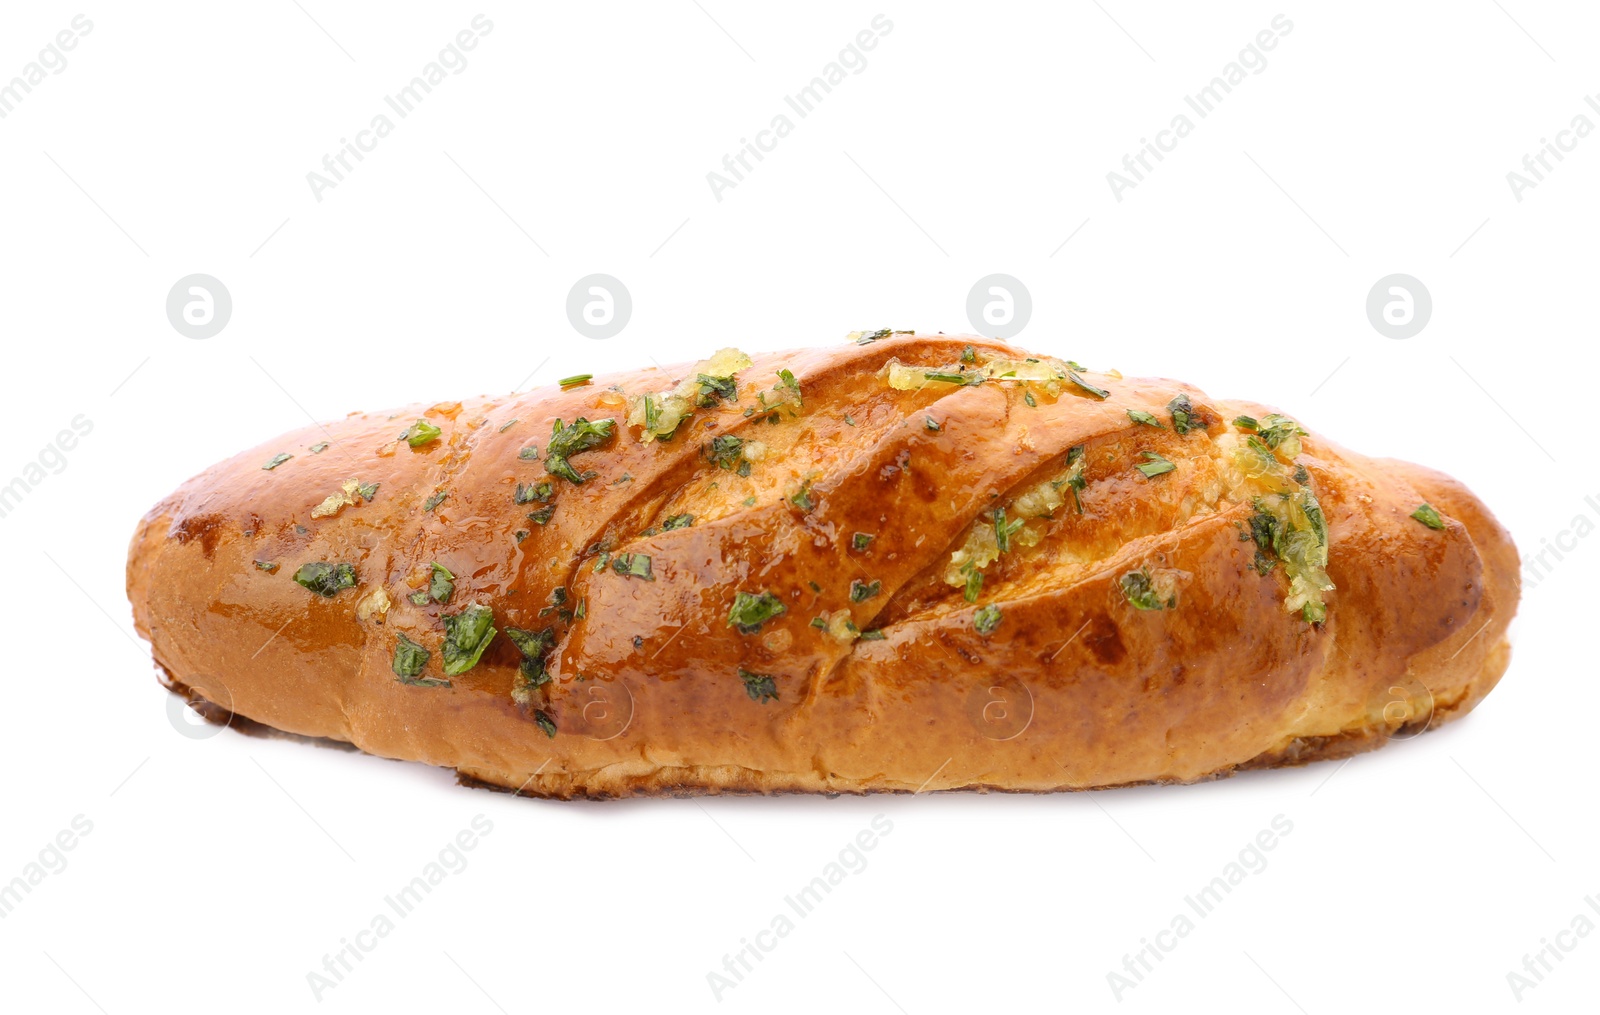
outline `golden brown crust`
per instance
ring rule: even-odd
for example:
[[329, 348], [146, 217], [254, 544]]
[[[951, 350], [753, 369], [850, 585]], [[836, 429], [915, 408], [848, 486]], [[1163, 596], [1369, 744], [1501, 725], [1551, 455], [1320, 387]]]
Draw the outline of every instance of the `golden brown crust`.
[[[738, 403], [698, 409], [667, 442], [642, 442], [619, 395], [672, 389], [685, 369], [636, 371], [582, 387], [365, 415], [287, 435], [193, 478], [146, 515], [131, 544], [127, 587], [137, 623], [171, 682], [269, 727], [456, 769], [465, 780], [553, 797], [720, 792], [860, 792], [958, 788], [1039, 791], [1206, 779], [1235, 770], [1345, 756], [1466, 712], [1491, 689], [1509, 661], [1505, 633], [1519, 598], [1516, 547], [1480, 501], [1452, 479], [1407, 463], [1365, 459], [1308, 434], [1298, 459], [1329, 529], [1327, 621], [1313, 626], [1285, 609], [1286, 567], [1258, 573], [1250, 504], [1228, 477], [1229, 418], [1268, 412], [1167, 381], [1083, 374], [1112, 395], [1100, 401], [1076, 385], [1000, 382], [893, 390], [882, 376], [890, 359], [924, 368], [1028, 355], [985, 339], [898, 335], [868, 344], [763, 356], [738, 374]], [[1027, 523], [1026, 540], [985, 568], [976, 605], [950, 579], [950, 561], [978, 519], [1060, 479], [1070, 449], [1083, 448], [1082, 514], [1069, 505]], [[478, 665], [439, 688], [402, 683], [390, 669], [398, 634], [433, 653], [424, 675], [439, 680], [443, 616], [475, 603], [492, 608], [499, 633]], [[553, 420], [616, 418], [616, 436], [571, 463], [597, 475], [580, 485], [546, 475], [543, 460]], [[551, 629], [550, 683], [518, 691], [520, 654], [503, 631]], [[316, 560], [354, 564], [359, 584], [323, 599], [292, 580], [297, 567]], [[738, 591], [775, 594], [787, 610], [749, 634], [728, 624]], [[1174, 589], [1172, 609], [1134, 609], [1121, 577], [1150, 568]], [[1129, 409], [1169, 421], [1168, 402], [1188, 395], [1206, 426], [1187, 435], [1133, 421]], [[705, 443], [721, 434], [753, 441], [748, 476], [708, 460]], [[434, 560], [457, 576], [449, 604], [411, 602]], [[766, 410], [773, 399], [780, 368], [800, 379], [803, 406]], [[395, 436], [420, 417], [442, 428], [441, 438], [415, 449]], [[754, 700], [740, 672], [770, 676], [777, 700]], [[552, 500], [515, 504], [517, 485], [549, 482]], [[1150, 479], [1134, 469], [1152, 451], [1178, 468]], [[650, 578], [619, 573], [617, 557], [647, 555]], [[1438, 531], [1409, 517], [1426, 500], [1446, 519]], [[1000, 604], [999, 627], [980, 633], [974, 611]], [[343, 492], [350, 479], [379, 486], [370, 500]], [[261, 466], [279, 452], [295, 456], [270, 471]], [[546, 525], [527, 517], [553, 503]], [[542, 460], [518, 458], [533, 443]]]

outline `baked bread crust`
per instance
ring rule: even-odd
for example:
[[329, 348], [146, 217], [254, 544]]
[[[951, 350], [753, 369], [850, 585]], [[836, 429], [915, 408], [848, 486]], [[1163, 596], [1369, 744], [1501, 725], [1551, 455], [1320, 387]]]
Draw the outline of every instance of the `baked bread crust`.
[[[169, 684], [274, 729], [455, 769], [467, 781], [557, 798], [728, 792], [1046, 791], [1209, 779], [1236, 770], [1342, 757], [1466, 713], [1494, 686], [1509, 661], [1506, 631], [1519, 597], [1517, 549], [1477, 497], [1449, 477], [1405, 462], [1367, 459], [1306, 433], [1275, 449], [1278, 471], [1257, 482], [1239, 471], [1252, 436], [1230, 420], [1271, 414], [1254, 403], [1220, 401], [1179, 382], [1088, 373], [978, 337], [892, 335], [840, 347], [761, 355], [736, 373], [737, 397], [694, 408], [665, 441], [625, 422], [643, 392], [672, 392], [695, 368], [651, 369], [517, 395], [366, 414], [292, 433], [205, 471], [149, 511], [132, 539], [126, 580], [135, 618]], [[1263, 481], [1319, 506], [1325, 523], [1326, 613], [1286, 609], [1293, 564], [1259, 537]], [[496, 634], [471, 669], [443, 674], [445, 620], [475, 604], [492, 610]], [[565, 457], [573, 484], [546, 446], [556, 421], [615, 419], [611, 435]], [[354, 587], [324, 575], [326, 597], [294, 580], [303, 564], [352, 564]], [[417, 676], [396, 678], [401, 635], [430, 655]], [[977, 557], [982, 587], [970, 602], [954, 554]], [[415, 446], [395, 435], [419, 418], [441, 432]], [[453, 577], [447, 603], [428, 595], [435, 561]], [[923, 380], [997, 372], [1010, 362], [1028, 379]], [[1193, 425], [1180, 434], [1172, 404], [1187, 396]], [[1001, 553], [984, 533], [1008, 526], [1015, 541]], [[1424, 502], [1439, 511], [1437, 530], [1411, 516]], [[507, 632], [535, 634], [526, 654]]]

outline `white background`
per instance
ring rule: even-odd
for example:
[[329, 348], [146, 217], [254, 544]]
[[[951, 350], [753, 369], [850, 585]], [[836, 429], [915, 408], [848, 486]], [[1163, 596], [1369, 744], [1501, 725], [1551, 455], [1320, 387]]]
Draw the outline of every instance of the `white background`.
[[[266, 3], [6, 7], [0, 32], [0, 81], [22, 70], [81, 9], [94, 29], [0, 124], [5, 483], [81, 413], [94, 429], [1, 524], [6, 651], [0, 882], [13, 878], [80, 813], [94, 828], [0, 924], [0, 1007], [26, 1011], [732, 1011], [1208, 1010], [1322, 1013], [1368, 1007], [1490, 1012], [1519, 1006], [1506, 977], [1600, 895], [1594, 836], [1594, 579], [1600, 545], [1564, 534], [1600, 487], [1593, 465], [1597, 136], [1585, 139], [1519, 203], [1505, 175], [1588, 106], [1600, 13], [1577, 3], [1139, 6], [1123, 0], [969, 6], [816, 4], [760, 11], [720, 0], [598, 5]], [[1271, 401], [1351, 449], [1423, 461], [1465, 479], [1512, 529], [1526, 558], [1559, 539], [1574, 550], [1527, 579], [1510, 673], [1471, 718], [1357, 760], [1189, 786], [1064, 795], [547, 803], [457, 787], [446, 771], [229, 733], [196, 740], [178, 734], [122, 593], [126, 543], [143, 511], [189, 475], [277, 433], [354, 410], [503, 391], [575, 373], [696, 358], [729, 343], [751, 350], [837, 342], [852, 328], [967, 329], [967, 289], [993, 271], [1022, 279], [1035, 309], [1017, 343], [1097, 367], [1188, 379], [1215, 395]], [[482, 11], [494, 24], [468, 61], [319, 203], [305, 178]], [[1282, 12], [1294, 30], [1140, 185], [1115, 200], [1105, 176]], [[854, 74], [719, 203], [705, 178], [882, 12], [894, 26]], [[879, 813], [894, 827], [854, 874], [719, 1003], [706, 979]], [[306, 979], [479, 813], [494, 829], [438, 889], [319, 1003]], [[1253, 874], [1119, 1002], [1106, 979], [1280, 813], [1294, 828]], [[564, 315], [567, 289], [591, 271], [617, 275], [633, 293], [633, 321], [608, 343], [579, 338]], [[233, 293], [233, 319], [215, 339], [182, 338], [163, 313], [167, 289], [193, 271], [216, 275]], [[1433, 294], [1433, 319], [1416, 338], [1388, 340], [1366, 320], [1367, 289], [1393, 271], [1416, 275]], [[1521, 997], [1527, 1011], [1570, 1011], [1600, 990], [1599, 933]]]

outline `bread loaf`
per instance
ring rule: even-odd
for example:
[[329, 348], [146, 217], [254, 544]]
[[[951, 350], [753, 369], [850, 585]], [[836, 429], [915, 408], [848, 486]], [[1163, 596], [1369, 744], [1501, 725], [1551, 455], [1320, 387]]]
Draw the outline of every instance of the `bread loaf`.
[[205, 471], [149, 511], [132, 539], [126, 579], [136, 621], [170, 687], [276, 729], [457, 770], [463, 780], [544, 796], [982, 789], [1045, 791], [1205, 779], [1244, 769], [1343, 756], [1463, 715], [1492, 688], [1509, 662], [1506, 631], [1519, 599], [1515, 545], [1482, 503], [1455, 480], [1422, 467], [1350, 453], [1262, 405], [1214, 399], [1183, 383], [1096, 372], [984, 339], [874, 332], [837, 347], [753, 356], [726, 349], [698, 364], [594, 378], [513, 395], [362, 414], [285, 435]]

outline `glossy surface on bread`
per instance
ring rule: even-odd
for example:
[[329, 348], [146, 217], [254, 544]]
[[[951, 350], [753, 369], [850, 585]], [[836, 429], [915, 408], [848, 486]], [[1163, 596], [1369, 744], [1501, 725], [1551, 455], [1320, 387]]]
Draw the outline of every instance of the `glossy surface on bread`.
[[[1326, 519], [1326, 618], [1317, 625], [1287, 607], [1288, 567], [1263, 564], [1250, 522], [1260, 509], [1232, 466], [1247, 435], [1229, 421], [1270, 412], [1252, 403], [1218, 401], [1177, 382], [1084, 372], [1070, 379], [890, 386], [886, 365], [943, 375], [1030, 354], [978, 338], [894, 335], [865, 343], [758, 356], [736, 374], [737, 398], [694, 410], [666, 440], [642, 441], [627, 399], [675, 388], [691, 367], [602, 376], [585, 386], [354, 416], [278, 438], [198, 475], [147, 514], [131, 545], [127, 584], [137, 623], [170, 681], [277, 730], [347, 741], [375, 754], [452, 767], [469, 779], [539, 795], [955, 789], [1052, 790], [1208, 778], [1240, 768], [1339, 756], [1465, 712], [1494, 685], [1509, 660], [1505, 631], [1518, 601], [1516, 548], [1480, 501], [1450, 478], [1407, 463], [1364, 459], [1309, 433], [1283, 470], [1296, 470]], [[473, 603], [491, 609], [498, 632], [475, 667], [448, 677], [441, 670], [444, 621]], [[985, 567], [975, 602], [951, 562], [1000, 506], [1024, 523], [1011, 546]], [[553, 425], [614, 418], [611, 437], [568, 458], [582, 484], [546, 472]], [[551, 632], [547, 682], [531, 689], [511, 629]], [[293, 580], [302, 564], [350, 563], [357, 583], [325, 598]], [[773, 596], [785, 609], [751, 630], [729, 622], [739, 593]], [[419, 678], [402, 682], [392, 668], [400, 634], [431, 654]], [[1163, 608], [1137, 608], [1124, 576], [1157, 575]], [[447, 604], [425, 596], [435, 561], [455, 577]], [[396, 437], [420, 418], [442, 431], [418, 447]], [[1179, 434], [1169, 405], [1188, 396], [1198, 425]], [[717, 436], [740, 437], [746, 457], [715, 461]], [[1426, 502], [1443, 516], [1438, 530], [1411, 517]], [[1082, 489], [1060, 482], [1081, 455]], [[796, 406], [779, 371], [790, 371], [801, 389]], [[1151, 453], [1176, 467], [1147, 477]]]

